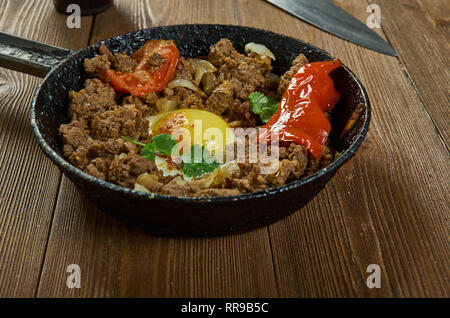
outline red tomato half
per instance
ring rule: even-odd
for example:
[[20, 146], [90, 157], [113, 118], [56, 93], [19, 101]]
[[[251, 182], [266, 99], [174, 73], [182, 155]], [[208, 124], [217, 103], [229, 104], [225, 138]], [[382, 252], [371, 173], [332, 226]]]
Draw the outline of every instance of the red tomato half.
[[[126, 93], [130, 93], [135, 96], [143, 97], [149, 93], [155, 92], [155, 93], [163, 91], [166, 85], [174, 75], [180, 56], [179, 52], [173, 41], [159, 40], [149, 40], [136, 52], [132, 56], [138, 63], [133, 72], [127, 73], [118, 72], [110, 69], [106, 70], [106, 77], [110, 84], [117, 90]], [[159, 68], [149, 67], [147, 63], [148, 58], [154, 54], [158, 54], [166, 60]]]

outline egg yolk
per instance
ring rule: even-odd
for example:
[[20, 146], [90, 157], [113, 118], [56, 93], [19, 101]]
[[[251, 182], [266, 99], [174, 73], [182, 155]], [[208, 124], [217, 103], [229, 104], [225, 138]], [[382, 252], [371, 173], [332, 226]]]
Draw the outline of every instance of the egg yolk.
[[190, 137], [190, 145], [202, 145], [209, 150], [212, 155], [219, 156], [223, 155], [227, 142], [232, 142], [231, 130], [227, 130], [228, 124], [219, 116], [211, 112], [197, 109], [182, 109], [149, 117], [149, 130], [153, 136], [164, 133], [171, 135], [180, 128], [184, 129], [179, 131], [188, 132], [189, 136], [184, 134], [182, 138], [178, 138], [178, 141], [186, 140], [185, 136]]

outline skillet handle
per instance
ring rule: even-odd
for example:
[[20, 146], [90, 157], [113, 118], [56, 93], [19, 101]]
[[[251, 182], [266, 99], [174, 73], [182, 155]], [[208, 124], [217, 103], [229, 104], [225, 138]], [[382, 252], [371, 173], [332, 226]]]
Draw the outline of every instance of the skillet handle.
[[73, 51], [53, 46], [15, 36], [6, 33], [0, 32], [0, 67], [1, 67], [41, 77], [44, 77], [49, 71], [60, 63], [73, 53]]

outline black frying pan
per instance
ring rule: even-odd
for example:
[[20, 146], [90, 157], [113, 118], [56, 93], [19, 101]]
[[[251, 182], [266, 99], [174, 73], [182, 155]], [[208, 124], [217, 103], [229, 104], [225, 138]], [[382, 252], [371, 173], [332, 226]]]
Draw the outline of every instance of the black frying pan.
[[[264, 44], [272, 50], [277, 58], [273, 71], [281, 75], [289, 68], [292, 60], [301, 52], [311, 61], [327, 60], [332, 58], [328, 53], [304, 42], [268, 31], [246, 27], [222, 25], [177, 25], [141, 30], [117, 36], [75, 52], [7, 35], [0, 33], [0, 66], [39, 76], [45, 76], [34, 96], [30, 111], [31, 126], [39, 144], [46, 154], [73, 183], [93, 202], [101, 209], [124, 220], [134, 223], [153, 233], [165, 235], [219, 235], [245, 231], [269, 224], [281, 219], [300, 209], [316, 195], [335, 174], [340, 167], [354, 155], [367, 134], [370, 118], [370, 104], [363, 86], [353, 73], [345, 66], [332, 72], [335, 85], [342, 97], [335, 109], [332, 125], [334, 130], [330, 136], [333, 146], [343, 154], [327, 167], [307, 177], [282, 186], [255, 193], [231, 197], [193, 198], [141, 193], [94, 178], [73, 166], [62, 155], [62, 143], [57, 133], [59, 125], [69, 122], [67, 111], [69, 101], [68, 94], [70, 90], [81, 90], [86, 78], [82, 65], [83, 60], [97, 55], [99, 46], [103, 43], [114, 52], [126, 51], [130, 54], [150, 39], [173, 39], [182, 55], [188, 57], [206, 55], [210, 46], [222, 38], [230, 39], [238, 51], [243, 52], [245, 43], [252, 42]], [[340, 133], [353, 112], [360, 105], [364, 106], [364, 111], [351, 131], [341, 138]]]

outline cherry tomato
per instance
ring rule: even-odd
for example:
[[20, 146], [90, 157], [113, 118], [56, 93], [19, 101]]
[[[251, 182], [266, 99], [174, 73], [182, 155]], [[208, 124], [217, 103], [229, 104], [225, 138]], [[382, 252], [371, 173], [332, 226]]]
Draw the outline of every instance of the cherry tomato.
[[[131, 57], [139, 62], [133, 71], [129, 73], [122, 73], [110, 69], [106, 70], [106, 77], [110, 84], [117, 90], [126, 93], [130, 93], [135, 96], [143, 97], [149, 93], [153, 92], [157, 93], [162, 91], [173, 76], [175, 72], [180, 56], [179, 52], [173, 41], [159, 40], [149, 40], [137, 51]], [[165, 59], [164, 63], [158, 67], [148, 66], [148, 58], [154, 54], [158, 54]]]

